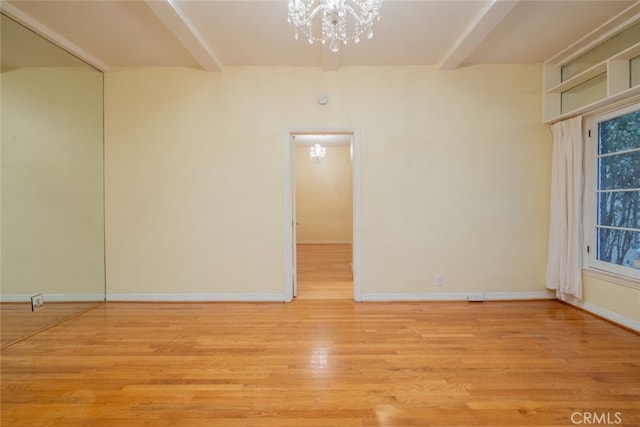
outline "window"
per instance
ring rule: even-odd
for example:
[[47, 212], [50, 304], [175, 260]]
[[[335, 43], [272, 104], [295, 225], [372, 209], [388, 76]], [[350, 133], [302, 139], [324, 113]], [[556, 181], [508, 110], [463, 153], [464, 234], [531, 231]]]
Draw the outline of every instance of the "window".
[[562, 66], [561, 71], [561, 81], [565, 81], [598, 64], [606, 60], [610, 57], [631, 47], [638, 43], [640, 36], [640, 22], [638, 22], [614, 35], [600, 44], [590, 49], [570, 62]]
[[587, 120], [587, 143], [586, 164], [585, 221], [586, 261], [589, 267], [633, 278], [640, 279], [640, 103], [633, 106]]

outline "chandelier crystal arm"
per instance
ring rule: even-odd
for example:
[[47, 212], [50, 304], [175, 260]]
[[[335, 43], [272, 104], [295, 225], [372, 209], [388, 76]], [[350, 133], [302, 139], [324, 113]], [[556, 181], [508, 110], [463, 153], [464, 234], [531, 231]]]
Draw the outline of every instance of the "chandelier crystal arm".
[[[293, 22], [297, 26], [310, 26], [311, 22], [318, 12], [324, 8], [324, 5], [322, 4], [317, 5], [307, 16], [305, 12], [307, 8], [304, 4], [304, 0], [299, 0], [295, 1], [289, 1], [289, 16]], [[297, 9], [294, 4], [294, 3], [299, 6]], [[315, 0], [308, 5], [311, 6]]]
[[372, 24], [376, 16], [379, 16], [374, 11], [368, 11], [361, 16], [347, 3], [344, 7], [346, 11], [347, 11], [358, 21], [359, 25], [368, 25]]

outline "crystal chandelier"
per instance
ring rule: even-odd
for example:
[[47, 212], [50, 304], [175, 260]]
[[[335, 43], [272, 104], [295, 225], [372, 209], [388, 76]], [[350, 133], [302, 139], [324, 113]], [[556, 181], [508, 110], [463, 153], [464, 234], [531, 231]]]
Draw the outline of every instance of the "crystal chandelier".
[[326, 148], [321, 146], [322, 145], [315, 143], [310, 149], [310, 158], [315, 161], [318, 162], [322, 159], [326, 157]]
[[[349, 40], [357, 44], [360, 40], [360, 36], [365, 32], [367, 38], [371, 39], [373, 35], [373, 22], [379, 20], [379, 16], [382, 0], [289, 0], [288, 7], [288, 21], [295, 25], [295, 40], [299, 38], [300, 31], [311, 45], [315, 42], [328, 43], [332, 52], [338, 52], [340, 42], [346, 45]], [[312, 22], [319, 13], [322, 25], [322, 32], [320, 36], [314, 34], [312, 28]]]

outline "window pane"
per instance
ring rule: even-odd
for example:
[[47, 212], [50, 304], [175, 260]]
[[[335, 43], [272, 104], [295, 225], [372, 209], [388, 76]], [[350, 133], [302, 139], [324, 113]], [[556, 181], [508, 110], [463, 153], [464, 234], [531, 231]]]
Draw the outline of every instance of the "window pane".
[[640, 188], [640, 151], [603, 157], [599, 159], [599, 190], [626, 189]]
[[561, 68], [561, 80], [564, 81], [576, 75], [605, 60], [614, 54], [636, 44], [640, 38], [640, 23], [635, 24], [607, 40], [574, 60]]
[[614, 117], [611, 113], [606, 116], [607, 120], [596, 120], [598, 139], [597, 144], [593, 144], [596, 167], [585, 172], [588, 180], [591, 173], [595, 173], [596, 189], [586, 195], [595, 194], [597, 207], [595, 221], [591, 220], [589, 227], [595, 230], [595, 240], [589, 240], [589, 247], [594, 248], [590, 253], [590, 265], [614, 273], [636, 278], [640, 278], [640, 104], [635, 104], [621, 111]]
[[604, 229], [598, 229], [598, 260], [635, 269], [640, 269], [640, 232]]
[[637, 148], [640, 148], [640, 110], [599, 123], [599, 154], [605, 154]]
[[566, 91], [561, 93], [561, 111], [563, 114], [605, 98], [607, 94], [607, 84], [606, 73], [603, 73], [572, 88]]
[[631, 192], [608, 192], [600, 193], [598, 197], [598, 225], [614, 227], [635, 228], [640, 229], [640, 191], [633, 191]]

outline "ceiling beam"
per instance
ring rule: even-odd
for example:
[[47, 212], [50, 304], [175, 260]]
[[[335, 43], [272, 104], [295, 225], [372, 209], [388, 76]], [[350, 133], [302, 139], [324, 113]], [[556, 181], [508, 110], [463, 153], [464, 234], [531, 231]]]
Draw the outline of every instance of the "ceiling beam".
[[145, 3], [182, 44], [202, 67], [206, 71], [222, 71], [223, 65], [186, 15], [178, 6], [174, 0], [145, 0]]
[[13, 5], [0, 1], [0, 10], [11, 18], [48, 40], [97, 69], [103, 72], [108, 72], [111, 68], [105, 62], [97, 58], [64, 37], [30, 16]]
[[498, 25], [509, 13], [517, 4], [520, 0], [490, 0], [470, 24], [457, 40], [439, 64], [439, 69], [444, 70], [452, 70], [458, 68], [469, 55]]

